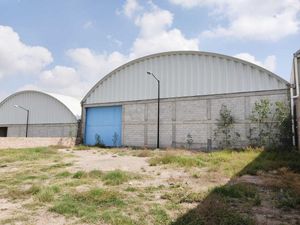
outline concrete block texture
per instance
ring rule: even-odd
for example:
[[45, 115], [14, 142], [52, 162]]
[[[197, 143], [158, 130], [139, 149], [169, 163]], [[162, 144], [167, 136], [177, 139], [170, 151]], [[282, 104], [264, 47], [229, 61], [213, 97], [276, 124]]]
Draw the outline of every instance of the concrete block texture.
[[197, 148], [201, 148], [201, 146], [205, 146], [207, 142], [208, 137], [208, 133], [210, 124], [204, 124], [199, 122], [197, 123], [184, 123], [176, 124], [176, 131], [177, 129], [176, 136], [176, 147], [185, 147], [187, 142], [187, 136], [188, 134], [192, 135], [193, 143], [192, 147]]
[[204, 120], [204, 121], [208, 119], [207, 112], [207, 100], [192, 100], [188, 101], [177, 101], [176, 104], [176, 121], [195, 121]]
[[[165, 123], [160, 125], [160, 146], [163, 147], [170, 147], [172, 144], [172, 123], [166, 124]], [[149, 124], [147, 127], [148, 134], [147, 138], [148, 140], [147, 147], [156, 147], [157, 141], [157, 124]]]
[[[160, 118], [161, 122], [170, 122], [172, 119], [172, 110], [173, 106], [171, 102], [162, 102], [164, 103], [160, 103]], [[151, 103], [147, 104], [148, 108], [147, 106], [148, 112], [147, 111], [148, 118], [147, 116], [147, 121], [152, 122], [156, 122], [157, 120], [157, 114], [158, 116], [157, 109], [157, 102], [153, 103]]]
[[145, 105], [146, 104], [133, 104], [131, 105], [126, 105], [126, 107], [123, 107], [124, 115], [124, 121], [129, 122], [139, 122], [144, 121]]
[[[214, 135], [219, 114], [222, 104], [226, 105], [231, 111], [235, 119], [234, 132], [238, 132], [241, 136], [235, 142], [233, 147], [240, 147], [245, 146], [249, 143], [247, 137], [249, 133], [250, 123], [249, 117], [255, 102], [261, 99], [270, 99], [271, 102], [284, 101], [288, 106], [288, 94], [287, 90], [274, 90], [268, 91], [249, 92], [229, 94], [173, 98], [165, 99], [161, 99], [160, 110], [160, 147], [176, 147], [180, 148], [186, 146], [187, 135], [191, 133], [193, 140], [192, 148], [199, 149], [206, 149], [210, 138], [212, 142], [212, 147], [217, 148], [217, 144]], [[122, 120], [123, 137], [122, 144], [126, 146], [136, 146], [155, 147], [157, 136], [157, 104], [156, 99], [152, 100], [125, 102], [122, 104], [123, 110]]]
[[212, 99], [211, 102], [211, 110], [212, 120], [215, 121], [218, 119], [219, 119], [219, 113], [222, 105], [226, 105], [229, 110], [231, 110], [231, 112], [234, 118], [237, 120], [241, 121], [246, 119], [245, 116], [245, 105], [244, 107], [245, 101], [245, 97], [236, 97], [232, 98], [224, 98]]
[[[29, 124], [28, 127], [28, 137], [76, 137], [77, 135], [77, 131], [78, 125], [76, 124]], [[8, 127], [7, 137], [25, 137], [26, 133], [26, 126], [25, 124], [21, 125], [3, 125], [3, 127]]]
[[123, 145], [128, 146], [143, 146], [145, 145], [144, 130], [144, 124], [124, 124], [123, 129]]
[[27, 137], [29, 138], [23, 137], [0, 137], [0, 149], [15, 148], [30, 148], [39, 147], [58, 146], [71, 147], [75, 145], [75, 138], [71, 138], [47, 137]]

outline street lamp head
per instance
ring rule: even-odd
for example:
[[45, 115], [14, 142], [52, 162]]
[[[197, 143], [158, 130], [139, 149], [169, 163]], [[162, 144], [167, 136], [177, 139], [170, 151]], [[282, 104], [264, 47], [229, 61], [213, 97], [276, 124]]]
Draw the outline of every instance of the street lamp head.
[[14, 105], [14, 107], [19, 108], [19, 105]]
[[148, 71], [147, 73], [148, 75], [152, 75], [152, 73]]

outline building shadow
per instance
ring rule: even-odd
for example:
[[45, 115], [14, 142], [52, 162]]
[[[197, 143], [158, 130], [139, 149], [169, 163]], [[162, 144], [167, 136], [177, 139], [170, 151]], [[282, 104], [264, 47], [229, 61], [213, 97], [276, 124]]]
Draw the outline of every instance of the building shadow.
[[[237, 173], [224, 185], [213, 189], [198, 205], [181, 216], [174, 222], [170, 225], [236, 225], [259, 224], [300, 224], [300, 198], [299, 196], [298, 209], [291, 209], [288, 215], [285, 209], [274, 208], [273, 212], [268, 211], [266, 214], [282, 214], [277, 216], [282, 218], [280, 221], [263, 218], [263, 215], [257, 216], [256, 212], [259, 211], [259, 207], [264, 208], [260, 205], [264, 203], [260, 196], [265, 195], [267, 189], [275, 186], [267, 187], [267, 181], [263, 180], [258, 181], [254, 180], [249, 182], [245, 178], [253, 178], [258, 177], [263, 174], [273, 174], [270, 176], [276, 184], [283, 185], [283, 188], [290, 188], [291, 184], [295, 181], [294, 178], [287, 177], [284, 173], [296, 174], [299, 183], [295, 183], [298, 194], [300, 197], [300, 153], [295, 151], [294, 152], [284, 151], [262, 151], [254, 160]], [[259, 196], [251, 195], [251, 188], [256, 188], [260, 185], [258, 195]], [[285, 221], [283, 214], [295, 218], [289, 221]], [[240, 192], [246, 191], [246, 196], [239, 196], [243, 194], [238, 192]], [[235, 185], [241, 185], [237, 187], [231, 188]], [[249, 192], [247, 197], [247, 189]], [[267, 198], [271, 196], [263, 196]], [[271, 190], [276, 191], [276, 188]], [[261, 172], [263, 171], [270, 171], [268, 172]], [[244, 184], [247, 186], [240, 186]], [[247, 199], [240, 199], [244, 197]]]

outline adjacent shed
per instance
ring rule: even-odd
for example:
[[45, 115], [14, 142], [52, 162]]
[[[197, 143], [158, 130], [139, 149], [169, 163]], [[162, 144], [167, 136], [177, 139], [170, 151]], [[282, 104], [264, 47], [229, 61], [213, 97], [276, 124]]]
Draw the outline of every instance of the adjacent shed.
[[[23, 91], [12, 94], [0, 103], [0, 137], [22, 137], [26, 136], [26, 126], [28, 129], [28, 137], [77, 137], [78, 120], [80, 117], [81, 110], [79, 101], [70, 97], [56, 94], [44, 93], [43, 92], [28, 90], [30, 91]], [[27, 111], [28, 113], [28, 127], [27, 125]]]
[[152, 147], [156, 146], [157, 127], [156, 123], [157, 117], [157, 81], [151, 76], [147, 75], [147, 71], [153, 73], [160, 81], [161, 88], [160, 135], [160, 145], [164, 147], [182, 147], [186, 145], [188, 135], [193, 137], [193, 148], [208, 148], [216, 146], [214, 139], [214, 132], [219, 115], [220, 108], [224, 104], [229, 108], [236, 119], [236, 129], [240, 134], [240, 140], [234, 144], [239, 145], [246, 145], [250, 125], [249, 116], [255, 101], [266, 97], [272, 101], [281, 101], [288, 102], [288, 82], [271, 72], [254, 64], [229, 56], [213, 53], [193, 51], [177, 51], [175, 52], [167, 52], [151, 55], [134, 60], [114, 70], [98, 82], [87, 94], [82, 101], [83, 112], [82, 119], [82, 137], [85, 144], [94, 144], [100, 141], [107, 145], [141, 146]]

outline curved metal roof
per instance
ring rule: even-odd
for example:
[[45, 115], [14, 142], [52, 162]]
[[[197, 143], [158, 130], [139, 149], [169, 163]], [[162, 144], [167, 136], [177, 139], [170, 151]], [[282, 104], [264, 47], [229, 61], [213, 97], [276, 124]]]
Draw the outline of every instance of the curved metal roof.
[[100, 80], [87, 94], [82, 101], [83, 104], [110, 103], [126, 101], [150, 99], [156, 98], [155, 81], [150, 77], [146, 75], [147, 70], [153, 72], [161, 81], [161, 98], [175, 97], [205, 95], [256, 91], [283, 89], [287, 88], [288, 82], [277, 75], [257, 65], [240, 59], [225, 55], [215, 53], [194, 51], [173, 51], [154, 54], [133, 60], [115, 69]]
[[77, 103], [80, 109], [79, 101], [67, 96], [59, 95], [32, 90], [27, 90], [14, 93], [3, 100], [0, 104], [0, 124], [24, 124], [24, 119], [25, 113], [20, 109], [15, 108], [14, 105], [19, 105], [25, 108], [30, 110], [30, 117], [29, 122], [30, 124], [63, 123], [76, 123], [78, 115], [78, 107], [74, 107]]

